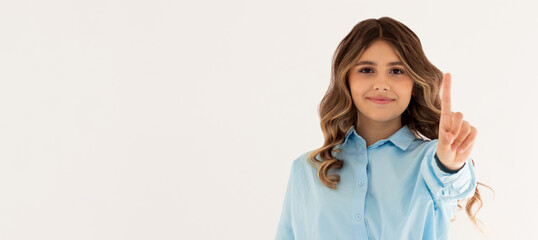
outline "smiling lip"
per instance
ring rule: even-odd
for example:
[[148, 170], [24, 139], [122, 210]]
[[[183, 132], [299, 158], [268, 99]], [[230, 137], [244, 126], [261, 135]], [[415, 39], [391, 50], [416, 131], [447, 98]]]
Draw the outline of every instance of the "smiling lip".
[[391, 102], [395, 99], [385, 98], [367, 98], [371, 101], [378, 104], [386, 104]]

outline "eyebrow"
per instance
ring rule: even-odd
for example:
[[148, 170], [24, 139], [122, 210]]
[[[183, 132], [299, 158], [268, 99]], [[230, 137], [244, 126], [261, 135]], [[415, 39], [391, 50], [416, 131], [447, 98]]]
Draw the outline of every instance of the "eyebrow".
[[[355, 66], [362, 65], [372, 65], [376, 66], [377, 64], [371, 61], [361, 61], [356, 64], [355, 65]], [[402, 62], [398, 61], [396, 62], [391, 62], [386, 65], [388, 66], [392, 66], [399, 65], [404, 66], [404, 64]]]

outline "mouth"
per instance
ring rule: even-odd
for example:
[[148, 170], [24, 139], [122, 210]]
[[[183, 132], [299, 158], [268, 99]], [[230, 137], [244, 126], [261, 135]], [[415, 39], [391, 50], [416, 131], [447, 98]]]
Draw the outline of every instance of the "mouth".
[[394, 99], [386, 98], [367, 98], [372, 102], [378, 104], [386, 104], [394, 101]]

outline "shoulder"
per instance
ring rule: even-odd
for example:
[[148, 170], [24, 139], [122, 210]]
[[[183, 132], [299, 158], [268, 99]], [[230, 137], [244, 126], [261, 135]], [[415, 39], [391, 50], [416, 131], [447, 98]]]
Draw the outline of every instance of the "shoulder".
[[292, 172], [301, 171], [302, 171], [308, 166], [310, 166], [308, 162], [308, 156], [315, 150], [310, 150], [300, 154], [293, 160], [292, 165]]
[[[311, 183], [313, 178], [317, 178], [317, 169], [310, 165], [308, 157], [314, 150], [310, 150], [304, 152], [300, 154], [293, 160], [291, 170], [291, 174], [296, 184], [302, 185]], [[319, 155], [318, 158], [319, 160]]]

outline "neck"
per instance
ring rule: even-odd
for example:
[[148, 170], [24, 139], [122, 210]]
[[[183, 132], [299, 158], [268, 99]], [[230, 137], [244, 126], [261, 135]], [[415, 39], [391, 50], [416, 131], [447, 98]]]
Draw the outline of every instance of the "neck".
[[390, 121], [384, 122], [374, 121], [370, 119], [362, 119], [359, 117], [358, 125], [356, 126], [356, 130], [359, 135], [365, 140], [368, 147], [374, 144], [379, 140], [386, 139], [399, 130], [402, 126], [400, 118], [397, 118]]

